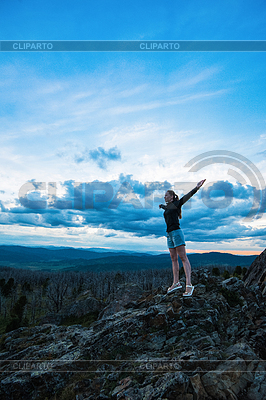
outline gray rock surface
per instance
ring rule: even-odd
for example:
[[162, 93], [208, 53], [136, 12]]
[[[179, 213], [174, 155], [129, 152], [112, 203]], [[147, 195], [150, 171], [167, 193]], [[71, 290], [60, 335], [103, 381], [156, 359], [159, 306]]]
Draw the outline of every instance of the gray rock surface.
[[[166, 288], [161, 288], [152, 292], [142, 292], [138, 286], [134, 284], [118, 288], [117, 292], [103, 304], [94, 303], [96, 307], [102, 307], [98, 319], [87, 328], [80, 325], [63, 326], [59, 324], [49, 323], [31, 327], [23, 327], [2, 335], [0, 339], [0, 355], [1, 369], [0, 398], [4, 400], [75, 400], [102, 400], [106, 399], [135, 400], [209, 400], [213, 399], [252, 400], [261, 400], [266, 398], [266, 318], [265, 314], [266, 300], [258, 285], [245, 286], [241, 280], [235, 277], [225, 281], [222, 277], [213, 277], [208, 270], [195, 270], [192, 275], [192, 282], [199, 286], [191, 298], [182, 298], [182, 291], [166, 295]], [[73, 309], [86, 310], [86, 299], [81, 298], [80, 309], [78, 303], [73, 305]]]
[[266, 295], [266, 248], [253, 262], [246, 273], [243, 279], [245, 283], [245, 286], [258, 285], [262, 291], [263, 295]]

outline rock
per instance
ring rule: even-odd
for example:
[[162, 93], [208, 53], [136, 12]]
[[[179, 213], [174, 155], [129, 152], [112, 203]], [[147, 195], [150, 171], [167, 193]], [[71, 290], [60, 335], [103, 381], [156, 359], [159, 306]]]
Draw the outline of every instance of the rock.
[[116, 396], [117, 400], [121, 399], [122, 400], [142, 400], [141, 393], [140, 389], [135, 387], [132, 387], [125, 389]]
[[[194, 271], [194, 278], [200, 290], [190, 298], [184, 299], [176, 293], [171, 296], [162, 295], [161, 289], [144, 292], [135, 284], [120, 287], [118, 292], [108, 298], [105, 307], [94, 322], [87, 328], [80, 325], [62, 326], [55, 324], [45, 324], [33, 327], [22, 327], [1, 336], [0, 341], [1, 377], [0, 388], [0, 398], [4, 400], [15, 398], [24, 400], [52, 399], [58, 392], [58, 398], [68, 398], [80, 400], [176, 400], [217, 399], [258, 400], [266, 398], [265, 387], [266, 380], [264, 367], [266, 335], [265, 299], [258, 288], [244, 286], [240, 279], [234, 278], [224, 281], [219, 277], [211, 276], [208, 271]], [[49, 368], [44, 370], [26, 368], [23, 372], [11, 365], [18, 360], [23, 362], [43, 360], [50, 361]], [[84, 293], [77, 299], [85, 310], [85, 301], [92, 296]], [[229, 300], [232, 293], [236, 293], [237, 297], [231, 306]], [[224, 288], [224, 296], [219, 292]]]
[[206, 293], [206, 286], [203, 284], [197, 284], [199, 285], [195, 286], [195, 295], [202, 295]]
[[166, 343], [169, 345], [171, 345], [177, 342], [178, 342], [178, 336], [173, 336], [167, 340]]
[[46, 324], [54, 324], [58, 325], [62, 324], [63, 320], [68, 317], [73, 316], [78, 318], [88, 314], [92, 312], [99, 312], [103, 307], [103, 302], [100, 301], [90, 296], [88, 291], [85, 296], [84, 294], [78, 299], [73, 303], [62, 308], [59, 313], [50, 313], [40, 319], [39, 325]]
[[222, 286], [223, 288], [236, 293], [240, 296], [241, 295], [245, 295], [246, 293], [246, 292], [243, 281], [242, 280], [237, 278], [238, 277], [230, 277], [232, 278], [227, 279], [222, 282]]
[[130, 303], [139, 301], [142, 295], [143, 295], [143, 291], [140, 287], [139, 285], [132, 283], [128, 283], [128, 284], [120, 286], [119, 285], [116, 291], [116, 292], [109, 296], [106, 302], [108, 304], [115, 300], [120, 301], [123, 306], [125, 306]]
[[193, 394], [188, 393], [184, 395], [180, 395], [176, 397], [175, 396], [175, 400], [193, 400], [194, 398]]
[[120, 301], [115, 300], [106, 307], [99, 313], [98, 318], [100, 320], [108, 317], [121, 311], [125, 311], [125, 307], [123, 306], [121, 301]]
[[176, 399], [178, 395], [185, 397], [185, 396], [189, 381], [187, 376], [181, 372], [175, 373], [166, 373], [162, 376], [158, 377], [157, 381], [156, 381], [154, 386], [150, 385], [145, 386], [141, 391], [142, 399], [151, 399], [164, 398]]
[[266, 373], [265, 368], [261, 365], [260, 364], [255, 373], [255, 376], [253, 381], [246, 394], [246, 399], [249, 400], [265, 400], [266, 396]]
[[219, 336], [218, 332], [213, 332], [211, 336], [212, 340], [214, 341], [215, 345], [219, 346], [221, 344], [221, 340]]
[[196, 398], [195, 400], [203, 400], [208, 399], [208, 396], [202, 384], [199, 373], [189, 378], [192, 385]]
[[176, 319], [176, 321], [179, 317], [179, 312], [175, 312], [172, 306], [169, 306], [166, 311], [166, 313], [169, 319]]
[[167, 326], [167, 317], [165, 313], [163, 312], [159, 312], [158, 314], [150, 319], [150, 325], [154, 327], [163, 327]]
[[166, 341], [166, 337], [167, 336], [163, 335], [154, 334], [150, 336], [150, 342], [148, 346], [149, 349], [152, 350], [159, 350], [163, 349], [164, 346]]
[[250, 266], [245, 275], [243, 279], [244, 283], [245, 281], [245, 286], [253, 286], [258, 285], [260, 288], [264, 296], [266, 293], [266, 248], [253, 262]]
[[122, 311], [132, 305], [137, 306], [138, 303], [143, 293], [142, 289], [138, 285], [134, 284], [128, 284], [126, 285], [119, 286], [117, 290], [114, 294], [110, 295], [106, 301], [107, 306], [102, 310], [98, 317], [98, 319], [106, 318], [107, 317], [120, 311]]
[[263, 329], [258, 329], [255, 335], [252, 336], [252, 342], [254, 343], [254, 347], [257, 352], [262, 359], [266, 360], [266, 333], [265, 328]]
[[39, 325], [48, 324], [52, 324], [59, 325], [61, 324], [64, 317], [63, 315], [52, 313], [50, 313], [40, 319], [39, 324]]
[[236, 277], [232, 277], [227, 279], [222, 282], [222, 286], [232, 290], [234, 286], [237, 289], [242, 288], [244, 285], [243, 281], [239, 279]]
[[167, 309], [165, 309], [165, 306], [159, 305], [153, 305], [155, 306], [150, 306], [144, 314], [143, 316], [147, 324], [148, 325], [154, 327], [166, 327], [168, 322], [167, 311]]
[[201, 350], [202, 349], [211, 347], [215, 346], [215, 344], [213, 340], [212, 340], [210, 336], [203, 336], [205, 337], [201, 337], [193, 341], [192, 344], [197, 347], [197, 349]]
[[[120, 381], [118, 386], [114, 389], [112, 393], [112, 397], [117, 396], [117, 394], [122, 392], [131, 385], [132, 385], [132, 381], [131, 377], [126, 377]], [[119, 398], [118, 396], [117, 398]]]
[[103, 302], [100, 301], [90, 296], [84, 299], [75, 301], [73, 304], [63, 308], [61, 312], [59, 313], [69, 316], [73, 315], [77, 317], [79, 317], [87, 314], [90, 312], [100, 311], [103, 307]]
[[225, 400], [228, 399], [237, 400], [237, 395], [246, 388], [248, 384], [252, 383], [253, 378], [252, 374], [248, 370], [244, 359], [237, 357], [232, 362], [228, 361], [219, 365], [217, 369], [213, 372], [209, 372], [202, 376], [201, 380], [206, 391], [212, 398]]
[[225, 350], [225, 355], [226, 353], [227, 358], [233, 359], [237, 357], [243, 358], [243, 359], [247, 361], [250, 360], [259, 360], [259, 358], [252, 349], [247, 343], [237, 343], [233, 345], [232, 345]]

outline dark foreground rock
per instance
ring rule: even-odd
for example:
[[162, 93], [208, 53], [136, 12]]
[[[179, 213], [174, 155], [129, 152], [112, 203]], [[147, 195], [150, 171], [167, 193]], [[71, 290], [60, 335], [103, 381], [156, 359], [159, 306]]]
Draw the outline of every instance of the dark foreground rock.
[[198, 270], [193, 272], [192, 281], [196, 287], [192, 298], [182, 298], [182, 291], [177, 291], [170, 295], [165, 295], [166, 288], [159, 288], [155, 291], [144, 293], [134, 284], [119, 288], [114, 296], [109, 298], [99, 314], [98, 319], [86, 329], [80, 325], [64, 326], [48, 323], [29, 328], [20, 328], [3, 335], [0, 340], [0, 351], [1, 372], [0, 395], [1, 399], [38, 400], [100, 400], [109, 399], [132, 400], [209, 400], [213, 399], [250, 400], [264, 400], [266, 396], [266, 319], [265, 315], [266, 299], [258, 286], [245, 287], [244, 282], [235, 277], [225, 280], [220, 277], [213, 277], [208, 270]]
[[253, 262], [246, 273], [243, 279], [245, 283], [246, 286], [258, 285], [260, 288], [263, 294], [266, 295], [266, 248]]

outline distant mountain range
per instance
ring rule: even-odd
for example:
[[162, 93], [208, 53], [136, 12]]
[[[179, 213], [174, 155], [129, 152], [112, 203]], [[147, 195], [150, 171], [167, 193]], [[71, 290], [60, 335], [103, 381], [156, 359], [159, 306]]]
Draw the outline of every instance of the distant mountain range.
[[[169, 268], [171, 265], [171, 260], [169, 254], [161, 254], [157, 255], [146, 253], [142, 253], [126, 251], [111, 251], [104, 249], [79, 249], [68, 247], [31, 247], [2, 245], [0, 248], [0, 266], [8, 266], [41, 270], [89, 270], [93, 271], [114, 270], [131, 270], [153, 268]], [[247, 256], [233, 255], [229, 253], [209, 252], [207, 253], [198, 253], [188, 254], [192, 267], [215, 265], [236, 267], [237, 265], [249, 267], [257, 256], [253, 255]]]

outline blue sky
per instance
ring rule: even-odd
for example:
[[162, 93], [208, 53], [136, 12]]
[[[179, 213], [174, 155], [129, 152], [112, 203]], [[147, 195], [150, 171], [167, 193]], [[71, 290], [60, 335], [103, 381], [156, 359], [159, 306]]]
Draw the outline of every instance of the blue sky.
[[[265, 194], [264, 179], [266, 181], [265, 52], [89, 52], [85, 53], [63, 52], [0, 52], [0, 158], [1, 168], [0, 207], [1, 244], [48, 245], [82, 247], [101, 247], [142, 251], [167, 251], [164, 219], [158, 207], [167, 188], [175, 186], [179, 195], [188, 191], [202, 178], [207, 178], [205, 189], [195, 195], [184, 209], [181, 223], [189, 251], [261, 252], [265, 246], [265, 207], [258, 203]], [[200, 2], [162, 1], [57, 1], [3, 0], [0, 4], [0, 39], [6, 40], [265, 40], [265, 2], [240, 1], [217, 3], [206, 1]], [[221, 151], [223, 159], [220, 163], [209, 163], [194, 173], [186, 164], [195, 157], [203, 160], [205, 153], [213, 151], [214, 158]], [[19, 200], [19, 193], [27, 182], [41, 182], [25, 199], [46, 201], [46, 208], [32, 209], [27, 202]], [[90, 200], [87, 182], [104, 182], [110, 193], [104, 197], [99, 196], [102, 192], [96, 191], [92, 209], [85, 206]], [[79, 187], [82, 204], [80, 209], [75, 208], [73, 201]], [[252, 207], [261, 212], [256, 218], [246, 218]], [[55, 203], [55, 185], [57, 198], [69, 203]], [[148, 187], [151, 198], [144, 199]], [[251, 162], [255, 167], [252, 180]]]

